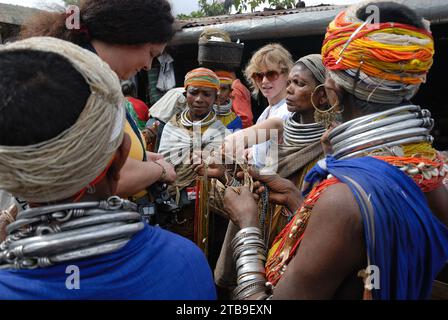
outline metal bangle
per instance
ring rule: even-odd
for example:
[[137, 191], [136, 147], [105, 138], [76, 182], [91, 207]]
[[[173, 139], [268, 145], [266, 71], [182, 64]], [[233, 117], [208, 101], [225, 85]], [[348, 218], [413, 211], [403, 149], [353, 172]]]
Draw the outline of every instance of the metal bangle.
[[287, 136], [300, 140], [309, 141], [320, 137], [325, 131], [312, 132], [308, 133], [300, 132], [296, 132], [288, 130], [285, 130], [284, 133], [287, 133]]
[[393, 132], [378, 136], [368, 140], [362, 141], [358, 141], [358, 142], [338, 150], [334, 150], [333, 154], [335, 158], [339, 158], [349, 153], [350, 153], [371, 147], [376, 146], [387, 143], [402, 139], [409, 138], [421, 135], [428, 135], [428, 130], [424, 128], [412, 128], [414, 129], [409, 129], [398, 132]]
[[357, 126], [364, 124], [373, 120], [373, 119], [385, 117], [395, 114], [405, 112], [410, 112], [419, 111], [422, 109], [416, 105], [406, 105], [395, 108], [372, 114], [358, 118], [353, 119], [342, 124], [338, 126], [331, 130], [329, 134], [329, 138], [330, 140], [336, 135], [344, 131], [348, 128], [356, 125]]
[[234, 250], [235, 250], [241, 246], [247, 244], [252, 244], [255, 240], [255, 243], [258, 239], [258, 241], [262, 241], [261, 237], [259, 236], [253, 235], [249, 235], [245, 237], [235, 237], [233, 241], [232, 239], [231, 245]]
[[255, 256], [259, 257], [262, 256], [264, 260], [265, 259], [266, 259], [264, 250], [260, 250], [259, 248], [251, 248], [246, 250], [245, 249], [242, 253], [241, 251], [240, 257], [251, 256]]
[[167, 172], [164, 166], [156, 161], [154, 161], [152, 162], [159, 166], [162, 170], [162, 172], [160, 178], [158, 180], [164, 181], [167, 176]]
[[129, 242], [130, 238], [124, 238], [126, 239], [121, 239], [96, 246], [79, 250], [77, 250], [57, 255], [50, 257], [50, 261], [54, 263], [59, 263], [81, 259], [84, 259], [88, 257], [96, 256], [101, 254], [105, 254], [119, 250], [125, 246]]
[[288, 133], [288, 135], [295, 137], [299, 137], [302, 139], [307, 139], [307, 140], [318, 137], [324, 133], [325, 131], [324, 129], [322, 130], [305, 131], [305, 132], [300, 129], [285, 128], [284, 131], [284, 132]]
[[136, 211], [137, 206], [129, 201], [113, 196], [105, 201], [57, 205], [30, 209], [21, 213], [15, 223], [9, 225], [8, 236], [0, 245], [0, 269], [7, 268], [32, 269], [40, 267], [47, 267], [59, 262], [77, 260], [118, 250], [124, 246], [134, 234], [142, 230], [144, 226], [141, 215]]
[[21, 212], [17, 215], [16, 220], [29, 219], [37, 217], [43, 215], [51, 214], [55, 212], [67, 211], [71, 210], [82, 209], [86, 209], [90, 208], [99, 207], [100, 202], [82, 202], [84, 203], [79, 203], [73, 204], [75, 203], [48, 206], [29, 209]]
[[55, 252], [62, 249], [67, 250], [79, 248], [81, 246], [86, 247], [99, 241], [106, 241], [124, 237], [131, 236], [141, 230], [145, 225], [141, 222], [137, 223], [131, 224], [106, 224], [89, 228], [79, 231], [78, 230], [44, 236], [34, 237], [12, 243], [8, 251], [11, 252], [16, 252], [16, 249], [21, 248], [24, 256], [48, 256], [51, 252]]
[[261, 280], [265, 281], [265, 276], [261, 273], [246, 273], [248, 274], [244, 274], [237, 278], [237, 282], [239, 286], [240, 285], [246, 282], [254, 280]]
[[344, 140], [339, 142], [335, 144], [331, 143], [333, 147], [333, 150], [339, 150], [351, 144], [369, 139], [382, 135], [389, 133], [396, 132], [397, 134], [408, 129], [416, 128], [420, 127], [427, 128], [424, 126], [430, 124], [430, 118], [425, 118], [423, 119], [413, 119], [405, 121], [399, 123], [395, 123], [385, 126], [373, 129], [362, 133], [351, 135]]
[[252, 284], [244, 287], [245, 288], [241, 288], [237, 287], [234, 292], [235, 299], [238, 300], [242, 300], [247, 298], [255, 294], [259, 293], [263, 293], [265, 292], [265, 288], [263, 283], [261, 282], [256, 282]]
[[260, 239], [248, 238], [244, 238], [239, 241], [239, 242], [234, 248], [234, 252], [238, 251], [241, 249], [246, 250], [250, 248], [260, 248], [265, 249], [263, 244], [265, 243]]
[[254, 273], [256, 272], [265, 274], [265, 269], [264, 265], [260, 262], [261, 263], [247, 263], [239, 269], [238, 269], [237, 273], [239, 277], [240, 276], [246, 273]]
[[107, 214], [90, 216], [78, 219], [61, 224], [59, 227], [62, 231], [67, 231], [72, 230], [78, 228], [83, 228], [89, 226], [106, 223], [112, 222], [127, 221], [137, 221], [141, 220], [141, 215], [137, 212], [128, 212], [118, 212], [111, 214]]
[[356, 126], [349, 128], [342, 133], [333, 137], [330, 141], [331, 144], [334, 145], [354, 135], [368, 131], [395, 123], [397, 123], [411, 119], [419, 118], [419, 113], [411, 113], [409, 114], [399, 115], [382, 119], [377, 121], [364, 124], [365, 125]]
[[266, 250], [264, 246], [263, 246], [257, 245], [259, 246], [241, 246], [235, 249], [234, 249], [233, 253], [234, 261], [238, 261], [236, 260], [241, 256], [242, 252], [243, 252], [249, 249], [254, 249], [258, 250], [259, 253], [263, 255], [266, 255]]
[[244, 291], [247, 290], [252, 287], [258, 287], [263, 288], [263, 292], [264, 291], [266, 290], [265, 283], [265, 279], [257, 279], [259, 280], [255, 280], [249, 281], [242, 285], [238, 285], [235, 289], [234, 291], [235, 295], [238, 295]]
[[30, 219], [39, 216], [43, 215], [52, 214], [56, 212], [69, 211], [75, 211], [75, 210], [92, 208], [108, 210], [116, 210], [120, 209], [125, 210], [137, 211], [137, 205], [127, 200], [122, 199], [116, 196], [113, 196], [106, 200], [97, 202], [90, 202], [72, 203], [48, 206], [29, 209], [19, 213], [16, 218], [16, 220], [26, 219]]
[[264, 261], [258, 258], [258, 256], [247, 256], [245, 257], [241, 257], [237, 260], [236, 265], [236, 270], [238, 270], [242, 267], [246, 265], [251, 264], [259, 263], [262, 265], [264, 265]]
[[234, 250], [239, 247], [245, 244], [247, 242], [245, 241], [256, 240], [262, 240], [256, 235], [246, 235], [248, 236], [244, 236], [236, 237], [232, 240], [231, 245], [234, 249]]
[[251, 234], [262, 235], [262, 233], [259, 227], [247, 227], [238, 231], [235, 237], [237, 237], [243, 234]]
[[397, 146], [409, 144], [414, 143], [425, 142], [432, 143], [433, 141], [433, 136], [423, 135], [421, 136], [407, 138], [395, 141], [379, 146], [375, 146], [350, 153], [339, 158], [341, 160], [349, 158], [358, 157], [356, 156], [367, 154], [376, 150], [383, 149], [391, 148]]

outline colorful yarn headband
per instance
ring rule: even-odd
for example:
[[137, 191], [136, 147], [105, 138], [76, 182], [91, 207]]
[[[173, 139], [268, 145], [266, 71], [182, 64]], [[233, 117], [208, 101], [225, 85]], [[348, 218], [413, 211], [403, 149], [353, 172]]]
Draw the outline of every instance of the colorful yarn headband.
[[233, 76], [231, 72], [223, 71], [217, 71], [215, 72], [219, 79], [221, 85], [232, 85], [232, 84], [234, 80]]
[[212, 70], [205, 68], [198, 68], [191, 71], [186, 75], [184, 85], [186, 89], [188, 86], [203, 87], [212, 88], [219, 91], [220, 87], [220, 81], [218, 77]]
[[[412, 97], [420, 84], [426, 81], [426, 75], [433, 63], [434, 47], [434, 42], [429, 30], [417, 28], [407, 24], [389, 22], [372, 24], [370, 19], [364, 22], [356, 18], [354, 10], [349, 10], [342, 12], [329, 24], [322, 49], [323, 62], [336, 82], [355, 95], [361, 99], [374, 102], [393, 103]], [[359, 78], [359, 83], [354, 83], [353, 79], [357, 74]], [[397, 95], [393, 98], [383, 96], [392, 94]], [[359, 91], [355, 88], [359, 85]], [[351, 92], [353, 87], [355, 91]]]

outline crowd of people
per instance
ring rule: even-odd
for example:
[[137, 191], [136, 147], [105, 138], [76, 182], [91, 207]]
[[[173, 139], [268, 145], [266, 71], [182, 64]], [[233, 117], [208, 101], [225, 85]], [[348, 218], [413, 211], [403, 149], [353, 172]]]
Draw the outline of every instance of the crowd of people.
[[[40, 13], [22, 26], [21, 39], [0, 47], [0, 242], [0, 299], [178, 299], [182, 300], [247, 299], [429, 299], [434, 281], [448, 262], [448, 191], [444, 183], [448, 174], [447, 158], [433, 148], [431, 132], [434, 122], [429, 111], [411, 103], [431, 68], [435, 51], [429, 23], [407, 6], [389, 1], [362, 2], [339, 13], [327, 28], [321, 51], [295, 59], [281, 44], [271, 43], [254, 52], [243, 73], [252, 92], [264, 96], [269, 104], [253, 126], [250, 92], [232, 69], [198, 67], [185, 75], [183, 88], [174, 88], [149, 109], [135, 94], [135, 84], [130, 80], [137, 72], [151, 69], [152, 60], [161, 55], [178, 30], [168, 0], [85, 0], [81, 6], [81, 30], [67, 30], [64, 13]], [[81, 269], [80, 288], [68, 290], [66, 271], [71, 265]], [[365, 9], [372, 4], [380, 9], [380, 21], [372, 22]]]

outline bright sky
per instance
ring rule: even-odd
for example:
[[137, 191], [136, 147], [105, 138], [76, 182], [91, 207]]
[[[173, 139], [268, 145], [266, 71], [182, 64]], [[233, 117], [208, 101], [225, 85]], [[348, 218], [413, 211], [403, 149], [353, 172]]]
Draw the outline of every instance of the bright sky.
[[[31, 7], [38, 7], [44, 8], [49, 5], [56, 4], [62, 5], [65, 3], [61, 0], [0, 0], [0, 3], [6, 3], [24, 6]], [[169, 0], [173, 4], [174, 12], [175, 14], [182, 13], [190, 13], [194, 11], [198, 10], [198, 0]]]
[[[31, 7], [38, 7], [43, 8], [56, 4], [62, 5], [64, 1], [60, 0], [0, 0], [0, 3], [7, 3]], [[175, 14], [182, 13], [188, 14], [194, 11], [198, 10], [198, 0], [169, 0], [173, 4], [174, 12]], [[322, 3], [333, 4], [349, 4], [359, 2], [359, 0], [304, 0], [307, 6], [317, 5]]]
[[50, 0], [52, 1], [44, 0], [0, 0], [1, 3], [6, 3], [24, 6], [31, 7], [40, 7], [55, 3], [61, 5], [65, 4], [60, 0]]

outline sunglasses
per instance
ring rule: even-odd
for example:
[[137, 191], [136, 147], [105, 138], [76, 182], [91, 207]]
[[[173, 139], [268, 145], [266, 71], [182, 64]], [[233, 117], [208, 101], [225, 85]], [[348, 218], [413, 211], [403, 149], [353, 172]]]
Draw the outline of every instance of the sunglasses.
[[270, 70], [272, 71], [262, 72], [257, 72], [252, 74], [252, 78], [257, 82], [262, 82], [265, 76], [267, 80], [271, 82], [276, 80], [279, 78], [280, 74], [278, 71]]

